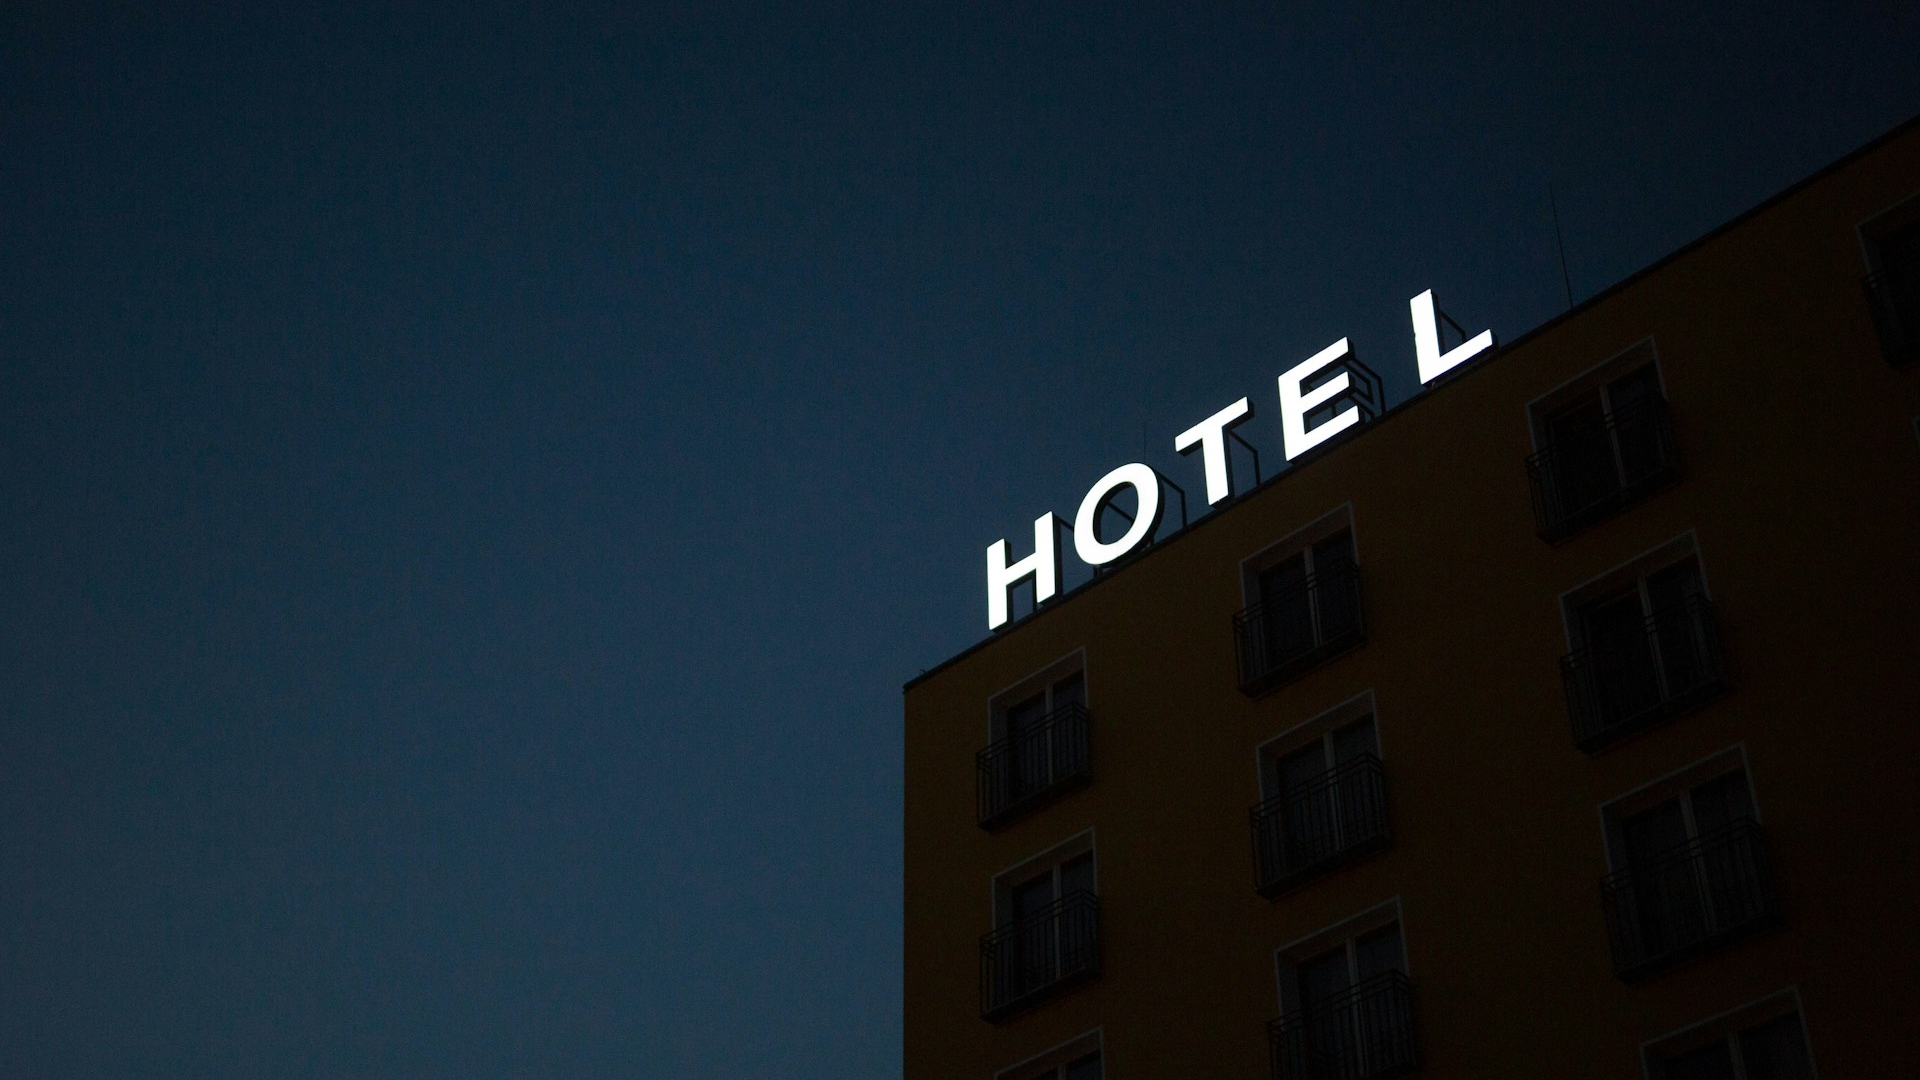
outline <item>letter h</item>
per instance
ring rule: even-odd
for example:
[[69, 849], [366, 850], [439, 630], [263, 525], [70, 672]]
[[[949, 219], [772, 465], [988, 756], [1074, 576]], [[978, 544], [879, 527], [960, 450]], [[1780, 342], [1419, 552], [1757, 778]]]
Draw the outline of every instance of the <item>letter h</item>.
[[1009, 622], [1010, 592], [1024, 579], [1030, 576], [1034, 579], [1034, 603], [1036, 607], [1056, 595], [1062, 588], [1062, 573], [1057, 551], [1057, 532], [1064, 525], [1051, 511], [1034, 521], [1034, 550], [1029, 556], [1011, 565], [1007, 565], [1008, 549], [1006, 539], [996, 540], [987, 550], [988, 617], [990, 630], [996, 630]]

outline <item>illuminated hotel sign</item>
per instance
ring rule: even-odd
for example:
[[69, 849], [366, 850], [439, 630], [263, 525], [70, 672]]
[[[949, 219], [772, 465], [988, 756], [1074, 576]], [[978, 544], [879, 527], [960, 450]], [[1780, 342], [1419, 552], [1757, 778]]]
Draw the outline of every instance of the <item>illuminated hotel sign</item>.
[[[1074, 552], [1083, 563], [1097, 569], [1121, 558], [1155, 537], [1165, 508], [1160, 475], [1149, 465], [1137, 462], [1120, 466], [1099, 479], [1084, 496], [1072, 524]], [[1290, 461], [1362, 422], [1362, 410], [1348, 400], [1355, 390], [1349, 369], [1355, 367], [1348, 340], [1343, 338], [1277, 377], [1284, 455]], [[991, 631], [1009, 623], [1011, 590], [1031, 576], [1036, 608], [1061, 592], [1063, 576], [1057, 538], [1064, 524], [1050, 511], [1034, 521], [1032, 553], [1010, 565], [1007, 540], [997, 540], [987, 548], [988, 625]], [[1226, 439], [1233, 428], [1254, 415], [1249, 399], [1244, 397], [1180, 433], [1174, 440], [1174, 450], [1184, 455], [1198, 448], [1203, 459], [1207, 504], [1213, 506], [1233, 496]], [[1443, 352], [1433, 294], [1430, 289], [1410, 300], [1418, 375], [1423, 385], [1494, 346], [1494, 334], [1487, 330]], [[1132, 489], [1138, 505], [1123, 535], [1111, 541], [1101, 538], [1098, 521], [1125, 489]]]

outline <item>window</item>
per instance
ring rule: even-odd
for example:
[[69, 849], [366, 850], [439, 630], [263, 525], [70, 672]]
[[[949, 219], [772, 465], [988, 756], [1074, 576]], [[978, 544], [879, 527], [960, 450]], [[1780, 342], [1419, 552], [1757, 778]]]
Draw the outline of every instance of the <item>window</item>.
[[1669, 780], [1611, 804], [1604, 812], [1613, 871], [1602, 884], [1618, 973], [1631, 981], [1710, 949], [1769, 922], [1777, 913], [1769, 863], [1742, 759], [1737, 751], [1728, 751]]
[[1797, 996], [1791, 989], [1648, 1045], [1645, 1051], [1648, 1076], [1654, 1080], [1813, 1080], [1814, 1070]]
[[1103, 1080], [1101, 1032], [1096, 1030], [1035, 1056], [1027, 1061], [998, 1073], [994, 1080]]
[[1077, 653], [994, 698], [990, 711], [990, 744], [976, 755], [978, 821], [982, 828], [996, 829], [1086, 781], [1090, 774], [1086, 688], [1081, 655]]
[[1396, 905], [1390, 904], [1281, 950], [1278, 956], [1283, 1012], [1268, 1030], [1274, 1080], [1333, 1080], [1390, 1075], [1415, 1064], [1410, 991]]
[[1678, 476], [1678, 457], [1651, 341], [1647, 341], [1532, 405], [1536, 452], [1527, 462], [1538, 535], [1550, 542], [1561, 540], [1643, 499]]
[[1100, 967], [1099, 913], [1091, 835], [1087, 832], [996, 877], [994, 884], [995, 930], [981, 940], [981, 1009], [984, 1018], [998, 1020], [1036, 1004], [1085, 979], [1097, 975]]
[[1259, 751], [1263, 800], [1250, 810], [1257, 889], [1268, 898], [1384, 844], [1388, 838], [1385, 783], [1369, 694], [1273, 740]]
[[1861, 227], [1871, 273], [1863, 280], [1884, 357], [1897, 368], [1920, 362], [1920, 219], [1920, 197]]
[[1591, 753], [1714, 696], [1725, 688], [1725, 672], [1717, 624], [1690, 535], [1673, 542], [1563, 597], [1571, 651], [1562, 661], [1562, 672], [1576, 746]]
[[1357, 563], [1351, 529], [1344, 510], [1247, 562], [1244, 567], [1246, 592], [1252, 603], [1234, 618], [1241, 689], [1252, 697], [1263, 693], [1364, 642]]

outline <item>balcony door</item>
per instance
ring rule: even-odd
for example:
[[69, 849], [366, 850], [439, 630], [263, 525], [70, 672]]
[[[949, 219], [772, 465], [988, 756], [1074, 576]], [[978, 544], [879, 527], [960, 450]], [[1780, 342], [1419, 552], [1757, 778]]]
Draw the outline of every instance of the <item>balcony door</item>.
[[1390, 972], [1405, 972], [1404, 952], [1397, 922], [1347, 940], [1333, 948], [1299, 962], [1295, 969], [1298, 1006], [1306, 1024], [1306, 1076], [1334, 1078], [1365, 1077], [1396, 1063], [1400, 1034], [1392, 1030], [1397, 1015], [1379, 1008], [1366, 992], [1371, 981]]
[[1069, 737], [1072, 733], [1060, 721], [1063, 709], [1085, 706], [1086, 693], [1083, 673], [1077, 671], [1047, 686], [1042, 692], [1007, 707], [1004, 719], [1008, 761], [1005, 775], [1008, 788], [1001, 806], [1011, 805], [1046, 789], [1058, 777], [1068, 773], [1078, 764]]
[[1656, 1075], [1659, 1080], [1812, 1080], [1813, 1070], [1798, 1010], [1729, 1033], [1690, 1050], [1660, 1057]]
[[1351, 531], [1343, 529], [1262, 570], [1257, 579], [1268, 665], [1277, 665], [1308, 652], [1357, 628], [1359, 614], [1355, 596], [1344, 576], [1354, 563]]
[[1689, 557], [1585, 602], [1577, 609], [1576, 620], [1582, 644], [1592, 649], [1593, 690], [1603, 716], [1615, 722], [1656, 707], [1700, 683], [1707, 656], [1698, 621], [1690, 616], [1689, 602], [1703, 593], [1697, 560]]
[[1665, 463], [1657, 433], [1649, 426], [1654, 419], [1650, 414], [1662, 399], [1654, 364], [1648, 363], [1600, 386], [1545, 419], [1546, 445], [1552, 456], [1551, 480], [1559, 513], [1569, 515], [1604, 502], [1658, 470]]
[[1269, 789], [1284, 796], [1282, 828], [1286, 846], [1280, 865], [1292, 870], [1327, 858], [1363, 838], [1373, 819], [1371, 793], [1360, 786], [1372, 778], [1354, 775], [1348, 783], [1340, 767], [1379, 751], [1373, 718], [1369, 716], [1331, 731], [1306, 746], [1273, 760]]
[[1059, 902], [1079, 891], [1094, 892], [1094, 855], [1087, 851], [1013, 884], [1008, 894], [1009, 902], [1003, 910], [1002, 925], [1016, 927], [1006, 969], [1015, 983], [1008, 999], [1042, 988], [1080, 967], [1085, 958], [1079, 956], [1081, 936]]
[[1736, 823], [1754, 818], [1754, 807], [1744, 769], [1720, 775], [1663, 802], [1620, 819], [1617, 832], [1625, 866], [1632, 874], [1633, 919], [1644, 955], [1655, 956], [1700, 940], [1752, 918], [1753, 870], [1746, 862], [1744, 848], [1713, 843]]

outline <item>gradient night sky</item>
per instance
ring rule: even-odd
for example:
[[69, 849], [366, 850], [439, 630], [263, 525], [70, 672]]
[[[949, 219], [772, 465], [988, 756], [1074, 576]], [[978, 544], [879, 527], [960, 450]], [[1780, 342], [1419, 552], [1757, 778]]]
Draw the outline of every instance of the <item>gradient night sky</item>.
[[541, 16], [481, 3], [345, 14], [258, 3], [211, 14], [14, 1], [0, 11], [0, 1077], [849, 1077], [899, 1074], [901, 682], [984, 636], [983, 549], [1049, 508], [1068, 516], [1095, 477], [1141, 455], [1199, 494], [1199, 462], [1172, 454], [1172, 435], [1243, 394], [1261, 411], [1245, 432], [1278, 464], [1273, 376], [1344, 334], [1402, 400], [1413, 388], [1406, 298], [1429, 286], [1462, 322], [1513, 338], [1565, 307], [1546, 194], [1556, 186], [1576, 296], [1589, 295], [1920, 111], [1920, 5], [1612, 2], [1582, 16], [1494, 6], [1245, 4], [627, 5]]

